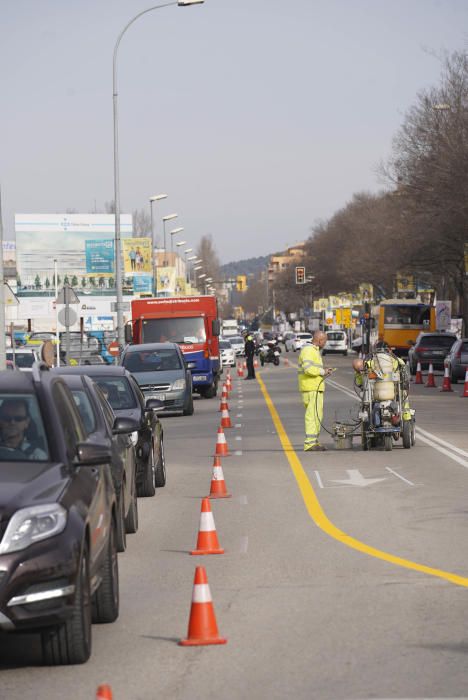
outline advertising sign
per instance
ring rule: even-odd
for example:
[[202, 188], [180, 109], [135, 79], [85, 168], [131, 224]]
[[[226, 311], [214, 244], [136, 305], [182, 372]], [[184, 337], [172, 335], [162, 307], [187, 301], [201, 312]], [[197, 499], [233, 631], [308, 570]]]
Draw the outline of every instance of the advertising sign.
[[369, 283], [363, 283], [359, 285], [359, 293], [361, 297], [363, 302], [374, 300], [373, 299], [374, 294], [373, 289], [373, 285]]
[[85, 240], [86, 272], [89, 275], [112, 275], [114, 272], [114, 261], [115, 257], [114, 248], [114, 240], [109, 239], [105, 240]]
[[176, 283], [176, 267], [159, 267], [156, 274], [157, 280], [156, 289], [157, 287], [157, 296], [170, 296], [174, 295]]
[[130, 238], [122, 241], [123, 254], [124, 258], [124, 270], [126, 275], [138, 275], [143, 274], [145, 275], [152, 274], [152, 245], [151, 238]]
[[186, 281], [185, 277], [177, 277], [176, 280], [176, 286], [175, 291], [176, 295], [186, 296]]
[[403, 273], [397, 273], [396, 278], [396, 287], [397, 293], [411, 293], [415, 291], [415, 281], [413, 275], [407, 275]]
[[441, 331], [445, 331], [450, 329], [451, 325], [451, 317], [452, 303], [449, 299], [448, 301], [436, 301], [436, 326], [437, 330]]
[[133, 288], [135, 293], [143, 293], [152, 292], [153, 280], [153, 275], [134, 275], [133, 280]]
[[[103, 290], [114, 287], [114, 276], [110, 268], [110, 247], [98, 247], [99, 242], [113, 245], [115, 234], [115, 215], [91, 214], [16, 214], [15, 219], [17, 272], [19, 277], [18, 294], [30, 294], [31, 290], [41, 292], [49, 290], [54, 285], [54, 260], [57, 261], [59, 284], [68, 280], [73, 287], [79, 287], [83, 292], [88, 294], [98, 288]], [[120, 221], [122, 241], [132, 235], [132, 216], [121, 214]]]

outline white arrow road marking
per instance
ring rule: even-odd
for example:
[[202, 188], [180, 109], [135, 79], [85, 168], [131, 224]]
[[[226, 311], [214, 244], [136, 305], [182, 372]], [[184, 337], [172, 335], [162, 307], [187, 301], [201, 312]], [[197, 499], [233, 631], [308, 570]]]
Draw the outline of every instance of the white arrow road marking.
[[331, 480], [332, 482], [337, 483], [353, 486], [364, 487], [386, 480], [386, 477], [380, 478], [367, 478], [363, 476], [359, 470], [355, 469], [346, 470], [349, 478], [345, 480]]

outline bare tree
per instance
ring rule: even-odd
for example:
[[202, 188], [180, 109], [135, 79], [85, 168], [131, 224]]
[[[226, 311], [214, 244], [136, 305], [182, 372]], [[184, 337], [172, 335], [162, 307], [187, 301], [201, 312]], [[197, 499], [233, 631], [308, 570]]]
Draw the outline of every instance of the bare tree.
[[203, 235], [197, 248], [196, 253], [198, 257], [203, 260], [203, 271], [207, 277], [211, 277], [215, 283], [220, 281], [220, 262], [214, 246], [212, 236], [210, 235]]
[[151, 218], [147, 211], [143, 209], [139, 210], [134, 210], [132, 215], [133, 227], [133, 237], [151, 237], [152, 233], [151, 228]]

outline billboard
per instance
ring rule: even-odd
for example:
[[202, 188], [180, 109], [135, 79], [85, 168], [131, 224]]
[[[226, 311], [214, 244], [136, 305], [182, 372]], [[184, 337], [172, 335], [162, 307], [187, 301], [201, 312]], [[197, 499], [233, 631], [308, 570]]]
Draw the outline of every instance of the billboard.
[[140, 274], [142, 275], [134, 275], [133, 280], [133, 287], [134, 293], [143, 293], [152, 292], [153, 282], [153, 275]]
[[115, 259], [114, 244], [114, 240], [110, 239], [106, 240], [85, 240], [86, 270], [88, 275], [110, 275], [114, 274], [114, 263]]
[[[15, 219], [17, 273], [19, 278], [18, 294], [28, 294], [33, 290], [37, 292], [50, 290], [54, 283], [54, 260], [57, 261], [59, 284], [66, 281], [88, 294], [98, 288], [103, 294], [108, 289], [115, 289], [114, 273], [110, 269], [110, 248], [113, 244], [115, 235], [115, 215], [99, 214], [16, 214]], [[120, 220], [122, 241], [132, 235], [132, 215], [122, 214]], [[91, 254], [92, 249], [97, 253], [108, 257], [106, 263]], [[107, 242], [107, 246], [99, 247], [99, 243]]]
[[152, 243], [151, 238], [132, 238], [122, 241], [122, 245], [124, 261], [124, 270], [126, 275], [137, 275], [141, 274], [148, 275], [152, 275]]
[[176, 267], [158, 267], [156, 274], [156, 283], [157, 295], [168, 296], [173, 296], [175, 292], [176, 280]]

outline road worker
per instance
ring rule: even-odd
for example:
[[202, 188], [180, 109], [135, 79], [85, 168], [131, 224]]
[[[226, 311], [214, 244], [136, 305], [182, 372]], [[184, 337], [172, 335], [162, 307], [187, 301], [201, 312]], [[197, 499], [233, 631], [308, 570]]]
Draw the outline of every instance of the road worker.
[[327, 334], [322, 331], [316, 331], [313, 336], [311, 344], [304, 345], [300, 352], [298, 363], [298, 379], [299, 389], [305, 409], [305, 430], [304, 451], [323, 451], [327, 449], [319, 443], [319, 437], [323, 416], [323, 403], [325, 384], [324, 378], [334, 371], [330, 368], [324, 368], [320, 351], [327, 341]]
[[255, 345], [254, 340], [252, 334], [248, 333], [245, 336], [245, 341], [244, 354], [245, 354], [248, 373], [245, 379], [249, 380], [251, 379], [255, 379], [254, 356], [255, 354]]

